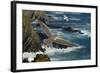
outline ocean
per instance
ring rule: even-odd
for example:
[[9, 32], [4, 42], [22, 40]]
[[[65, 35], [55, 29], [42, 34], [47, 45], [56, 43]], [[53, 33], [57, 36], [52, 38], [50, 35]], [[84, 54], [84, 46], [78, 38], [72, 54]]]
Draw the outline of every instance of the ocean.
[[[73, 47], [65, 49], [64, 48], [60, 49], [55, 48], [57, 49], [54, 48], [46, 50], [49, 52], [46, 53], [50, 55], [48, 56], [54, 61], [59, 60], [60, 61], [75, 60], [82, 60], [91, 59], [91, 38], [89, 33], [88, 35], [89, 32], [88, 31], [83, 34], [75, 33], [71, 33], [63, 31], [63, 32], [57, 30], [58, 33], [60, 37], [62, 37], [66, 40], [70, 40], [70, 41], [79, 45], [78, 47]], [[52, 51], [51, 53], [50, 51], [51, 49]]]

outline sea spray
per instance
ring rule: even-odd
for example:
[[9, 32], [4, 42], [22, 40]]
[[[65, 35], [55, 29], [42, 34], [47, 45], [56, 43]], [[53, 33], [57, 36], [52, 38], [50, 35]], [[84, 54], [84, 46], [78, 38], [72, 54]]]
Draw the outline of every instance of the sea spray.
[[[83, 48], [83, 46], [76, 46], [78, 47], [74, 47], [62, 48], [56, 48], [52, 47], [51, 49], [51, 47], [47, 47], [45, 52], [43, 52], [39, 51], [35, 53], [36, 52], [24, 52], [23, 55], [23, 59], [27, 58], [28, 59], [28, 63], [29, 62], [33, 61], [37, 54], [47, 54], [50, 58], [52, 62], [53, 60], [57, 61], [55, 60], [61, 60], [59, 59], [50, 57], [51, 56], [58, 55], [62, 53], [69, 53], [69, 52], [77, 50]], [[43, 45], [42, 44], [42, 46], [43, 46]]]

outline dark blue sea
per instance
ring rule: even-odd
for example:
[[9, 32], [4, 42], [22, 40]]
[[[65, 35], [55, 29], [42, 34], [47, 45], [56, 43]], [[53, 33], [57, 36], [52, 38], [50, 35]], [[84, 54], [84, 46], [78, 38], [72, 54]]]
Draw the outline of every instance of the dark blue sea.
[[[66, 40], [70, 40], [70, 41], [75, 43], [79, 45], [81, 47], [75, 47], [74, 49], [74, 47], [66, 49], [63, 50], [64, 49], [62, 49], [58, 51], [59, 50], [55, 51], [54, 49], [56, 48], [52, 49], [56, 52], [52, 52], [51, 51], [51, 55], [52, 53], [54, 54], [52, 55], [49, 56], [54, 60], [58, 60], [62, 61], [71, 60], [80, 60], [91, 59], [91, 45], [90, 47], [91, 43], [91, 39], [90, 36], [86, 35], [82, 35], [82, 36], [78, 34], [75, 34], [71, 33], [67, 34], [67, 32], [65, 33], [66, 32], [62, 32], [62, 34], [59, 35], [62, 35], [63, 34], [64, 39]], [[65, 51], [66, 52], [62, 52], [62, 50]]]

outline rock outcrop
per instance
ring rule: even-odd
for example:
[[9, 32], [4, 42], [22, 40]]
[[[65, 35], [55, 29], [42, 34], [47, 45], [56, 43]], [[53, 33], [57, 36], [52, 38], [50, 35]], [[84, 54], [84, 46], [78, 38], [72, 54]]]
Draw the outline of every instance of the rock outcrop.
[[66, 27], [68, 28], [63, 27], [63, 30], [65, 30], [69, 32], [77, 32], [81, 34], [84, 34], [80, 31], [82, 30], [75, 29], [71, 27]]
[[34, 62], [43, 62], [50, 61], [50, 60], [48, 56], [49, 55], [43, 54], [37, 54], [35, 58], [34, 57]]

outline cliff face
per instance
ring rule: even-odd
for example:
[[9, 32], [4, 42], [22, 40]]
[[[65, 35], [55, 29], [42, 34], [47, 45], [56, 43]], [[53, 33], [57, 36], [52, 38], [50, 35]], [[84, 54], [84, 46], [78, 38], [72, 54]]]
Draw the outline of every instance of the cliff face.
[[25, 10], [25, 12], [23, 9], [23, 18], [22, 16], [23, 22], [22, 20], [23, 24], [23, 52], [31, 52], [29, 51], [34, 52], [36, 52], [40, 50], [42, 50], [41, 45], [41, 44], [40, 41], [41, 43], [39, 36], [35, 30], [34, 29], [33, 27], [32, 29], [31, 20], [32, 11], [29, 11], [29, 12]]
[[[38, 11], [24, 10], [23, 11], [22, 17], [23, 31], [23, 52], [35, 52], [33, 53], [40, 51], [44, 52], [45, 50], [46, 49], [42, 49], [41, 44], [41, 37], [39, 33], [36, 32], [38, 31], [35, 31], [33, 26], [31, 25], [32, 19], [33, 21], [36, 17], [38, 20], [38, 16], [41, 16], [39, 17], [43, 16], [44, 12]], [[43, 54], [37, 54], [35, 58], [33, 56], [34, 60], [31, 62], [41, 62], [50, 61], [49, 57], [47, 56], [49, 55]], [[25, 58], [24, 60], [23, 58], [23, 63], [25, 63], [29, 62], [28, 59], [29, 58]], [[44, 37], [43, 35], [42, 37]]]

